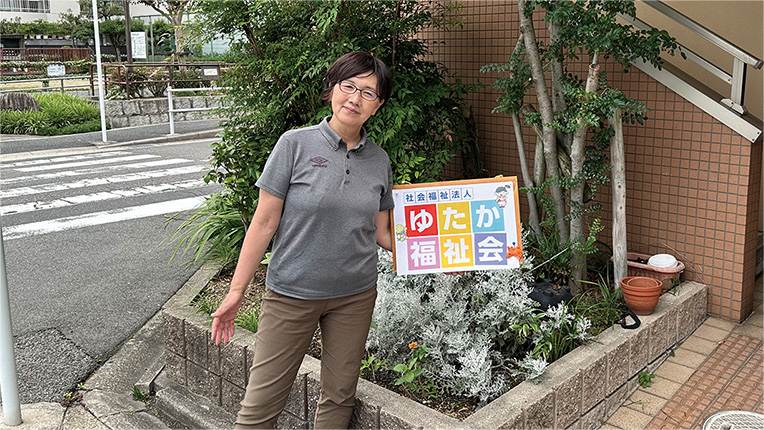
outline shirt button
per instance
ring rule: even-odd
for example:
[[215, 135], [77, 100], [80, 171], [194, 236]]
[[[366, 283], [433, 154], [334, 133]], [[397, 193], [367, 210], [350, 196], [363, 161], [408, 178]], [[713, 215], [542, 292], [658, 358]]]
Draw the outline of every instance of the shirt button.
[[346, 158], [348, 158], [349, 160], [350, 156], [349, 154], [350, 153], [346, 154]]
[[350, 173], [349, 168], [347, 171], [346, 169], [346, 174], [349, 174]]

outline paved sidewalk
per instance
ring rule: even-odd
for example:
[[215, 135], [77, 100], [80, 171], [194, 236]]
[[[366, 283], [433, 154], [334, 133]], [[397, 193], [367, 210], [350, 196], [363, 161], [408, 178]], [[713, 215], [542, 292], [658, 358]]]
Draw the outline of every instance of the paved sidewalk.
[[650, 387], [638, 389], [607, 421], [600, 429], [700, 429], [707, 418], [717, 412], [731, 410], [753, 411], [764, 414], [763, 384], [764, 348], [764, 308], [762, 304], [762, 276], [756, 280], [755, 312], [740, 325], [710, 317], [675, 351], [675, 355], [662, 364], [654, 373], [655, 377]]
[[59, 136], [36, 136], [3, 134], [0, 138], [0, 154], [25, 153], [46, 150], [97, 146], [101, 147], [155, 143], [159, 143], [207, 138], [213, 137], [222, 130], [219, 125], [220, 119], [207, 119], [194, 121], [175, 122], [175, 134], [169, 135], [169, 123], [147, 125], [112, 129], [107, 131], [108, 143], [103, 144], [101, 131]]

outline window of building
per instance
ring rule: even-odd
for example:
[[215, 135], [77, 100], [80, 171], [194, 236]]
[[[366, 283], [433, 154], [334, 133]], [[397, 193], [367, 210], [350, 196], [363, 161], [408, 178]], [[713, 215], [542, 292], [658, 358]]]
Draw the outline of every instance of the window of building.
[[9, 12], [20, 12], [43, 13], [50, 13], [50, 0], [0, 0], [0, 11]]

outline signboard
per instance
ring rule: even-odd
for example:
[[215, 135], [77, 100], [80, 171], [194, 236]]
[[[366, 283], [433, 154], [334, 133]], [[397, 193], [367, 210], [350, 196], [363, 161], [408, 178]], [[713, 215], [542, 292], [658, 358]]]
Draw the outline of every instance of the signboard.
[[47, 75], [50, 76], [64, 76], [65, 74], [65, 66], [62, 64], [51, 64], [47, 66]]
[[393, 197], [395, 205], [392, 216], [395, 270], [398, 275], [514, 268], [520, 267], [522, 252], [517, 177], [498, 177], [495, 178], [393, 186]]
[[146, 32], [137, 31], [139, 32], [131, 32], [131, 48], [132, 58], [137, 59], [147, 59], [147, 55]]
[[219, 70], [219, 66], [203, 66], [202, 69], [202, 79], [207, 80], [216, 80], [218, 79], [220, 74]]

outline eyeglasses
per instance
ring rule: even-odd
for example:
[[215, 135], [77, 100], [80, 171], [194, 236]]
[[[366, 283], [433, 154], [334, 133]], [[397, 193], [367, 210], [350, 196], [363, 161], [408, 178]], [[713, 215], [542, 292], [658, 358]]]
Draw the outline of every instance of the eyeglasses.
[[368, 101], [374, 101], [378, 99], [379, 95], [375, 92], [371, 90], [365, 89], [361, 89], [352, 83], [348, 81], [341, 81], [337, 84], [342, 92], [348, 94], [353, 94], [358, 91], [360, 92], [362, 98]]

